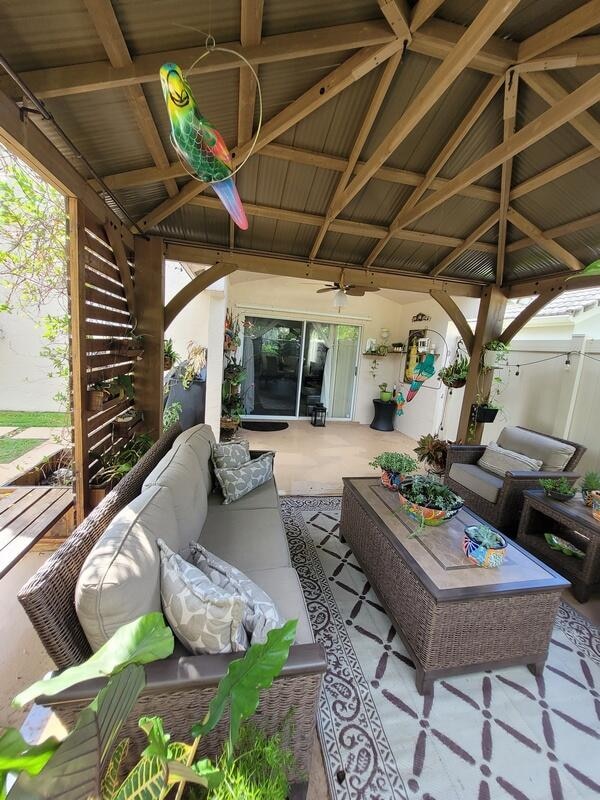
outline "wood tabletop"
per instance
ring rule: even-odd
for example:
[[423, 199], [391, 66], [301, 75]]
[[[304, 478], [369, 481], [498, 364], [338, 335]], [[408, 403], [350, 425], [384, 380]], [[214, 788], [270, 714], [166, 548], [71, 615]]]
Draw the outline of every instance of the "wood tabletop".
[[71, 487], [17, 486], [0, 487], [0, 578], [4, 576], [41, 537], [54, 526], [74, 503], [73, 493]]
[[382, 530], [438, 601], [501, 594], [521, 593], [528, 591], [560, 590], [570, 585], [562, 577], [507, 537], [508, 547], [504, 562], [500, 567], [491, 569], [479, 568], [465, 557], [461, 548], [465, 526], [483, 524], [482, 520], [463, 507], [454, 518], [437, 527], [427, 527], [417, 536], [412, 536], [418, 529], [420, 524], [403, 511], [396, 492], [389, 491], [375, 478], [344, 478], [344, 484], [352, 489], [364, 509], [377, 520]]
[[539, 510], [548, 514], [551, 518], [561, 520], [578, 527], [584, 526], [588, 532], [600, 535], [600, 522], [594, 518], [590, 507], [586, 506], [580, 494], [567, 501], [561, 502], [547, 496], [543, 490], [531, 489], [524, 491], [525, 500]]

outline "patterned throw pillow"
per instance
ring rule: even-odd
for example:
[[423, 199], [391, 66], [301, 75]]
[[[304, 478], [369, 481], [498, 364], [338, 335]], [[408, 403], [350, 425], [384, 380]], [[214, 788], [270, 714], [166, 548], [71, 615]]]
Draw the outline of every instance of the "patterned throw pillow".
[[249, 445], [248, 441], [241, 441], [239, 442], [232, 442], [212, 445], [212, 458], [215, 469], [221, 468], [236, 469], [250, 461]]
[[285, 620], [281, 617], [273, 601], [258, 585], [239, 570], [216, 556], [197, 543], [191, 542], [190, 547], [190, 555], [189, 560], [199, 569], [211, 579], [212, 583], [233, 594], [241, 596], [245, 603], [243, 623], [252, 643], [264, 643], [268, 632], [283, 625]]
[[206, 574], [171, 550], [160, 538], [157, 542], [160, 551], [161, 567], [161, 600], [164, 613], [174, 633], [186, 648], [195, 654], [208, 654], [238, 652], [246, 650], [248, 646], [248, 638], [242, 623], [244, 612], [244, 598], [214, 584]]
[[274, 453], [268, 452], [236, 469], [215, 469], [215, 474], [224, 495], [224, 504], [229, 504], [247, 494], [256, 488], [270, 480], [273, 474], [273, 461]]

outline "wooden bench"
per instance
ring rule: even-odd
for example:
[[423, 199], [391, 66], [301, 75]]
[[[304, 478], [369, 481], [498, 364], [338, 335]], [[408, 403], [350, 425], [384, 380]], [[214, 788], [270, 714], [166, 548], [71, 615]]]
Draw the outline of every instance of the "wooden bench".
[[0, 486], [0, 579], [35, 545], [35, 543], [53, 527], [74, 504], [72, 488], [66, 487], [23, 486]]

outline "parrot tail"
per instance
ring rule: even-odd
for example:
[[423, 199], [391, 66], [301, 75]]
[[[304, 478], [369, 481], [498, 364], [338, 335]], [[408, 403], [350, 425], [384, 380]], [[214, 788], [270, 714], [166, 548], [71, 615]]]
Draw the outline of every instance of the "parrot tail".
[[248, 223], [244, 209], [235, 184], [231, 177], [224, 180], [211, 184], [224, 206], [238, 227], [243, 230], [248, 229]]
[[406, 402], [410, 402], [415, 396], [418, 392], [422, 384], [418, 381], [413, 381], [407, 393], [406, 398]]

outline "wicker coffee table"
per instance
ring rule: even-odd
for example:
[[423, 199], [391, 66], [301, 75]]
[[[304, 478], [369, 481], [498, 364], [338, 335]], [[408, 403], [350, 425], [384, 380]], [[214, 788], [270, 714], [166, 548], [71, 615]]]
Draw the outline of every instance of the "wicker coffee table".
[[408, 538], [419, 526], [401, 508], [397, 493], [388, 491], [375, 478], [344, 478], [340, 536], [349, 544], [407, 648], [415, 664], [417, 689], [420, 694], [428, 693], [437, 678], [465, 672], [525, 663], [537, 676], [542, 673], [561, 593], [570, 583], [510, 540], [504, 564], [498, 569], [482, 569], [472, 564], [463, 554], [461, 545], [465, 526], [482, 522], [464, 507], [453, 519], [414, 538]]

